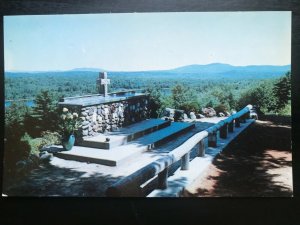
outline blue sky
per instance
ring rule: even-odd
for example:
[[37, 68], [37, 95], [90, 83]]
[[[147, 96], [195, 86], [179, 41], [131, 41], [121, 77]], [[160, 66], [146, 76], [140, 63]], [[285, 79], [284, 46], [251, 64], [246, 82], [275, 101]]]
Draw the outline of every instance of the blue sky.
[[236, 65], [287, 65], [291, 63], [291, 12], [189, 12], [185, 13], [139, 13], [105, 14], [64, 15], [22, 16], [4, 16], [4, 58], [6, 71], [32, 71], [65, 70], [84, 67], [102, 68], [107, 70], [126, 71], [134, 71], [164, 69], [168, 69], [191, 64], [206, 64], [218, 62]]

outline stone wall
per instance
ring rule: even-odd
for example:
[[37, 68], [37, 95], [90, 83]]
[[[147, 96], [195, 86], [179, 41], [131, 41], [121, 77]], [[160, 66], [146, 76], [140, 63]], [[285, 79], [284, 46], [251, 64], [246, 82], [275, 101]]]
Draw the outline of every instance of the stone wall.
[[124, 100], [125, 101], [114, 102], [85, 107], [81, 107], [79, 114], [82, 121], [82, 125], [81, 129], [83, 137], [88, 136], [93, 136], [99, 133], [103, 133], [107, 131], [114, 131], [121, 127], [143, 120], [149, 118], [149, 114], [148, 103], [149, 103], [148, 96], [141, 96], [141, 97]]

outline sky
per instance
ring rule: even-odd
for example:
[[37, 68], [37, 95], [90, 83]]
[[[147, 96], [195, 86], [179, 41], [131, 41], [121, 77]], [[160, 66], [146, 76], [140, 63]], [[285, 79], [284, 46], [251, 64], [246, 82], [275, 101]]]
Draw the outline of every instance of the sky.
[[136, 71], [169, 69], [192, 64], [225, 63], [238, 66], [251, 65], [289, 65], [291, 61], [291, 12], [181, 12], [179, 13], [135, 13], [52, 15], [10, 16], [4, 16], [4, 59], [5, 71], [42, 71], [65, 70], [77, 68], [100, 68], [113, 71]]

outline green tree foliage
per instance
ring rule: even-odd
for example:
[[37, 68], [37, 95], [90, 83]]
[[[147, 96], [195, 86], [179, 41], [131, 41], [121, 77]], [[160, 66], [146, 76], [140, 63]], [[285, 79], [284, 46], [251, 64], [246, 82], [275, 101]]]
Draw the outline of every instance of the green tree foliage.
[[27, 114], [26, 121], [26, 125], [28, 132], [35, 137], [39, 136], [42, 132], [47, 130], [52, 131], [54, 131], [58, 129], [58, 124], [59, 116], [57, 102], [58, 102], [58, 98], [56, 97], [48, 91], [41, 91], [36, 97], [34, 101], [35, 105], [32, 109], [31, 113]]
[[182, 85], [178, 84], [172, 90], [172, 97], [174, 105], [174, 106], [176, 109], [180, 109], [182, 105], [189, 101], [188, 94], [188, 89]]
[[173, 105], [175, 109], [180, 109], [185, 111], [186, 112], [192, 112], [190, 111], [198, 112], [200, 109], [200, 104], [197, 100], [197, 96], [195, 91], [186, 87], [180, 84], [177, 84], [172, 90], [172, 95]]
[[238, 108], [240, 109], [244, 107], [248, 104], [251, 104], [256, 106], [260, 112], [265, 113], [271, 112], [274, 108], [276, 103], [276, 99], [274, 95], [273, 88], [273, 81], [265, 81], [253, 89], [248, 90], [244, 93], [241, 96], [238, 102]]
[[161, 89], [160, 87], [151, 85], [146, 89], [146, 93], [150, 94], [149, 95], [149, 101], [150, 117], [153, 118], [158, 118], [161, 110], [162, 102], [161, 97], [162, 99], [161, 93]]
[[220, 104], [215, 107], [214, 108], [217, 114], [221, 113], [225, 113], [225, 112], [229, 111], [228, 105], [227, 107], [225, 104]]
[[274, 85], [273, 91], [276, 98], [276, 104], [275, 111], [277, 112], [281, 110], [288, 104], [291, 99], [291, 74], [289, 71], [285, 76], [279, 79]]
[[11, 106], [5, 108], [5, 129], [4, 142], [5, 146], [4, 159], [4, 170], [5, 174], [14, 174], [15, 172], [16, 163], [20, 160], [27, 158], [30, 152], [30, 146], [28, 142], [24, 137], [25, 132], [24, 125], [24, 119], [26, 114], [30, 109], [23, 104], [12, 103]]
[[290, 114], [291, 86], [291, 74], [289, 71], [285, 76], [280, 78], [276, 80], [266, 80], [257, 85], [253, 86], [243, 93], [241, 95], [238, 102], [238, 108], [241, 108], [248, 104], [252, 104], [257, 106], [261, 113], [273, 113], [286, 114]]

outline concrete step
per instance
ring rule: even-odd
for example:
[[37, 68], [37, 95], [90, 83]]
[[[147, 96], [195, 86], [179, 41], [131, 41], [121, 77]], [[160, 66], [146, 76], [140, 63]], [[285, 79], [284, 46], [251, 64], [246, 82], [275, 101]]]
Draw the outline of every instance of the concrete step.
[[194, 124], [178, 122], [172, 122], [170, 126], [144, 136], [133, 141], [128, 144], [112, 148], [110, 151], [101, 150], [93, 148], [80, 146], [75, 146], [69, 151], [63, 151], [55, 153], [55, 156], [65, 159], [86, 162], [94, 163], [111, 166], [117, 166], [132, 159], [140, 154], [153, 148], [161, 145], [169, 141], [173, 138], [175, 138], [182, 133], [194, 128], [195, 126]]
[[164, 128], [170, 126], [171, 122], [159, 119], [147, 119], [149, 120], [142, 121], [138, 123], [128, 126], [117, 131], [106, 133], [108, 134], [100, 134], [96, 136], [92, 137], [85, 138], [80, 145], [86, 147], [96, 148], [103, 149], [111, 149], [115, 147], [127, 144], [129, 142], [148, 134]]
[[162, 129], [150, 134], [140, 138], [135, 141], [135, 143], [140, 144], [147, 146], [148, 151], [149, 150], [159, 146], [175, 138], [181, 134], [190, 130], [194, 128], [196, 124], [191, 123], [177, 122], [172, 122], [170, 126]]

